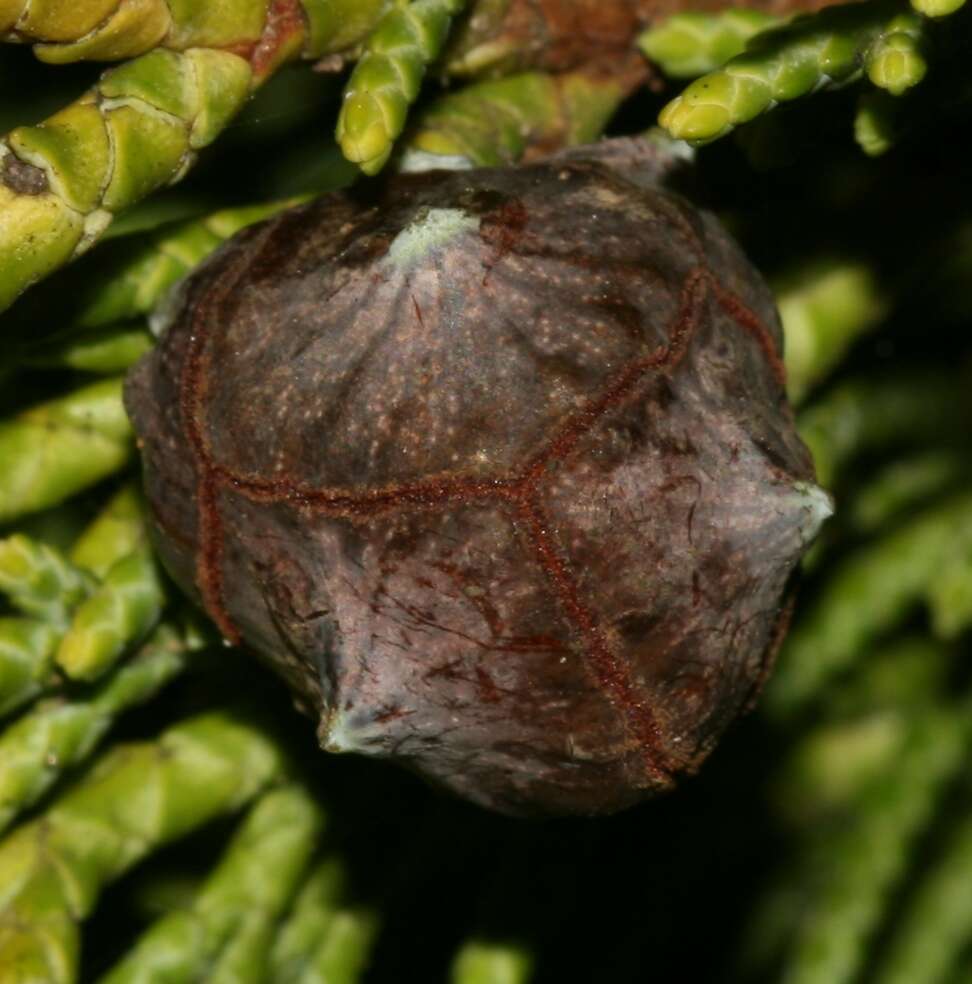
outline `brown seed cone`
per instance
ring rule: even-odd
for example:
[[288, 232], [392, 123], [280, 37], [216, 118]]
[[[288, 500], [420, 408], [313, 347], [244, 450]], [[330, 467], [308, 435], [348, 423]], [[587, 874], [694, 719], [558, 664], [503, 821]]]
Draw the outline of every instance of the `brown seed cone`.
[[827, 509], [784, 398], [778, 320], [767, 288], [713, 218], [646, 182], [655, 165], [643, 143], [625, 140], [528, 167], [393, 177], [375, 201], [335, 193], [241, 233], [203, 266], [174, 300], [165, 338], [130, 376], [126, 401], [142, 443], [160, 553], [177, 581], [199, 597], [230, 639], [241, 639], [275, 665], [320, 719], [324, 747], [396, 758], [468, 798], [509, 813], [601, 813], [620, 809], [695, 769], [759, 686], [774, 645], [788, 577]]
[[675, 13], [750, 8], [782, 16], [815, 11], [844, 0], [662, 0], [478, 0], [460, 25], [443, 59], [453, 72], [476, 74], [503, 74], [530, 69], [564, 72], [589, 63], [618, 58], [633, 47], [637, 36], [649, 26]]

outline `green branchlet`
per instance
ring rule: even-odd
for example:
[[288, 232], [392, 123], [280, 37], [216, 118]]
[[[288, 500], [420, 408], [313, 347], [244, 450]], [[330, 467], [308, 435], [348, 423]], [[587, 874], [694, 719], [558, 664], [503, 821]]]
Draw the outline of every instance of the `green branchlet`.
[[843, 468], [856, 456], [865, 452], [905, 447], [914, 442], [921, 443], [954, 431], [964, 418], [968, 389], [960, 374], [929, 371], [852, 379], [839, 385], [814, 402], [799, 416], [799, 432], [812, 452], [821, 484], [828, 488], [833, 488]]
[[0, 618], [0, 718], [8, 714], [37, 696], [49, 682], [60, 633], [55, 627], [43, 620], [10, 616]]
[[122, 378], [112, 378], [80, 388], [63, 397], [39, 405], [0, 424], [0, 523], [55, 505], [121, 469], [132, 456], [133, 444], [130, 425], [122, 404]]
[[0, 308], [5, 307], [29, 285], [93, 245], [118, 211], [182, 176], [199, 150], [213, 140], [250, 94], [253, 73], [246, 59], [226, 51], [197, 48], [184, 53], [156, 49], [105, 74], [93, 90], [40, 125], [15, 129], [0, 144], [0, 164], [7, 178], [0, 182]]
[[878, 283], [876, 274], [866, 263], [842, 258], [830, 258], [802, 264], [798, 272], [781, 277], [774, 286], [784, 330], [788, 394], [797, 403], [840, 362], [849, 347], [862, 335], [877, 326], [888, 310], [888, 300]]
[[152, 339], [144, 324], [137, 322], [85, 329], [70, 328], [37, 345], [30, 347], [23, 360], [25, 365], [36, 368], [67, 368], [102, 374], [115, 374], [126, 370], [152, 347]]
[[[102, 235], [116, 213], [184, 175], [200, 149], [212, 142], [259, 84], [288, 60], [350, 50], [379, 23], [387, 26], [375, 34], [374, 58], [383, 59], [407, 90], [437, 51], [459, 0], [422, 0], [382, 21], [390, 0], [303, 0], [288, 18], [266, 0], [231, 0], [207, 4], [176, 0], [87, 0], [72, 4], [0, 0], [0, 37], [35, 43], [34, 51], [46, 61], [134, 59], [106, 73], [91, 91], [38, 126], [19, 127], [0, 141], [0, 311], [27, 287], [90, 248]], [[381, 71], [366, 67], [366, 81], [374, 82]], [[376, 107], [387, 107], [391, 96], [377, 95]]]
[[[361, 908], [339, 910], [335, 915], [327, 933], [310, 956], [306, 969], [298, 980], [300, 984], [356, 984], [362, 980], [378, 928], [378, 919], [373, 911]], [[284, 984], [287, 979], [283, 977], [276, 984]]]
[[860, 719], [872, 714], [892, 710], [909, 714], [943, 699], [947, 691], [955, 652], [940, 641], [923, 634], [916, 635], [908, 634], [872, 648], [867, 659], [860, 662], [852, 674], [827, 689], [820, 701], [821, 717], [824, 722]]
[[898, 137], [899, 125], [899, 103], [885, 91], [871, 91], [862, 93], [859, 98], [854, 119], [854, 139], [867, 156], [877, 157], [885, 153], [893, 147]]
[[22, 534], [15, 534], [0, 541], [0, 589], [11, 605], [30, 617], [0, 617], [0, 717], [30, 701], [49, 686], [55, 677], [55, 654], [72, 613], [93, 588], [94, 580], [50, 545], [36, 541]]
[[451, 984], [526, 984], [530, 980], [533, 966], [532, 954], [520, 944], [473, 939], [465, 943], [455, 955], [450, 973]]
[[323, 820], [319, 807], [308, 793], [294, 785], [269, 792], [256, 804], [230, 842], [218, 866], [204, 884], [190, 908], [172, 912], [151, 926], [119, 964], [101, 979], [101, 984], [150, 984], [176, 981], [239, 982], [258, 982], [266, 980], [269, 950], [275, 936], [275, 923], [295, 891], [320, 834]]
[[972, 545], [959, 542], [940, 567], [931, 577], [926, 592], [933, 630], [939, 637], [949, 639], [956, 638], [972, 625]]
[[11, 711], [42, 691], [55, 676], [55, 659], [70, 676], [90, 679], [100, 674], [119, 656], [145, 635], [161, 613], [162, 595], [155, 564], [146, 544], [140, 501], [133, 488], [124, 487], [76, 541], [69, 560], [51, 546], [17, 533], [0, 541], [0, 587], [13, 605], [33, 618], [0, 618], [0, 714]]
[[783, 760], [771, 793], [778, 814], [794, 829], [806, 832], [852, 808], [860, 790], [893, 768], [909, 732], [909, 721], [917, 709], [930, 706], [942, 696], [952, 654], [939, 642], [923, 637], [906, 637], [880, 649], [858, 668], [852, 678], [831, 689], [823, 698], [824, 714], [820, 722], [802, 733]]
[[911, 6], [918, 13], [928, 17], [935, 18], [947, 16], [956, 12], [965, 5], [965, 0], [911, 0]]
[[281, 774], [283, 762], [276, 745], [262, 731], [225, 713], [213, 712], [182, 723], [163, 733], [157, 741], [119, 746], [107, 753], [86, 776], [37, 819], [13, 831], [0, 844], [0, 951], [5, 955], [0, 970], [0, 984], [42, 980], [47, 984], [71, 984], [76, 978], [80, 943], [78, 923], [92, 911], [103, 888], [148, 854], [219, 815], [239, 808]]
[[9, 34], [9, 39], [34, 42], [37, 56], [54, 64], [86, 58], [107, 60], [128, 57], [148, 51], [165, 38], [172, 21], [169, 6], [164, 0], [149, 0], [136, 4], [120, 3], [116, 0], [86, 0], [66, 6], [54, 3], [31, 4], [21, 0], [1, 0], [0, 5], [0, 36]]
[[[912, 22], [902, 19], [897, 6], [881, 2], [829, 8], [818, 13], [801, 17], [782, 27], [755, 35], [744, 51], [716, 71], [696, 80], [663, 109], [658, 121], [675, 137], [702, 144], [718, 138], [781, 102], [793, 100], [829, 85], [843, 84], [857, 78], [875, 45], [880, 49], [875, 62], [878, 77], [897, 87], [910, 85], [918, 72], [917, 60], [903, 52], [910, 42], [886, 43], [888, 37], [912, 30]], [[898, 30], [904, 22], [909, 25], [906, 31]]]
[[129, 555], [146, 541], [142, 496], [135, 486], [127, 484], [116, 492], [97, 516], [83, 531], [74, 544], [70, 553], [70, 559], [73, 564], [90, 572], [99, 579], [103, 578], [116, 562]]
[[132, 646], [140, 642], [156, 623], [161, 613], [164, 598], [156, 561], [148, 545], [142, 545], [120, 559], [107, 571], [102, 582], [77, 609], [57, 651], [56, 662], [70, 678], [92, 681], [101, 675]]
[[532, 147], [557, 147], [586, 143], [596, 140], [628, 91], [621, 80], [579, 72], [554, 75], [535, 72], [472, 84], [456, 92], [441, 97], [419, 116], [408, 138], [408, 152], [402, 162], [407, 166], [411, 155], [417, 152], [444, 158], [461, 158], [464, 163], [479, 166], [496, 166], [515, 163]]
[[953, 708], [941, 707], [915, 713], [899, 751], [888, 769], [858, 790], [855, 807], [835, 824], [822, 826], [806, 877], [806, 893], [797, 932], [779, 979], [787, 984], [852, 984], [862, 963], [888, 894], [904, 873], [909, 848], [926, 825], [946, 783], [961, 766], [967, 745], [964, 715]]
[[924, 79], [928, 67], [924, 54], [924, 20], [913, 14], [901, 14], [888, 25], [887, 32], [875, 39], [866, 52], [864, 59], [865, 70], [870, 82], [897, 97]]
[[105, 326], [113, 329], [115, 323], [149, 314], [167, 291], [227, 239], [246, 226], [268, 217], [300, 200], [295, 199], [222, 210], [200, 219], [194, 219], [166, 226], [153, 232], [126, 239], [125, 250], [110, 255], [104, 266], [94, 272], [89, 282], [77, 285], [77, 299], [71, 312], [74, 323], [73, 332]]
[[5, 594], [13, 606], [28, 615], [38, 618], [55, 627], [66, 627], [73, 611], [91, 590], [93, 583], [90, 578], [50, 545], [36, 541], [22, 534], [14, 534], [0, 541], [0, 591]]
[[936, 499], [966, 479], [967, 467], [961, 455], [949, 450], [934, 448], [897, 458], [879, 470], [864, 484], [856, 488], [842, 512], [847, 528], [858, 536], [871, 535], [879, 531], [898, 516]]
[[712, 13], [690, 12], [676, 13], [653, 26], [639, 37], [638, 45], [645, 55], [667, 75], [674, 78], [693, 78], [718, 69], [732, 58], [743, 52], [748, 41], [757, 34], [781, 23], [779, 18], [758, 10], [730, 10]]
[[[864, 822], [863, 810], [876, 789], [892, 786], [900, 761], [908, 759], [925, 715], [944, 699], [953, 653], [929, 638], [909, 636], [873, 650], [849, 677], [827, 690], [820, 701], [820, 721], [796, 732], [796, 740], [782, 759], [769, 791], [774, 808], [789, 829], [792, 848], [747, 923], [739, 968], [744, 979], [767, 976], [778, 980], [780, 955], [807, 927], [806, 920], [819, 923], [829, 904], [843, 904], [844, 894], [838, 890], [825, 899], [820, 896], [836, 885], [831, 844], [843, 845], [850, 829]], [[872, 861], [846, 884], [864, 902], [874, 903], [875, 890], [864, 874], [886, 879], [888, 870]], [[826, 950], [836, 940], [840, 956], [840, 926], [831, 926], [821, 950], [821, 960], [833, 960]], [[922, 783], [913, 790], [919, 801], [927, 796], [927, 789]], [[879, 906], [885, 889], [879, 885], [876, 891]], [[876, 816], [867, 821], [875, 828], [879, 822]], [[832, 969], [825, 961], [822, 974]], [[964, 731], [967, 725], [959, 720], [958, 727]], [[861, 948], [860, 937], [851, 944]]]
[[933, 505], [923, 514], [845, 559], [828, 579], [819, 596], [808, 603], [788, 639], [775, 674], [767, 689], [764, 706], [775, 715], [788, 716], [815, 697], [828, 681], [852, 664], [878, 636], [894, 628], [923, 598], [930, 580], [957, 549], [972, 548], [972, 497], [961, 493], [944, 504]]
[[[548, 49], [538, 37], [537, 32], [523, 31], [523, 25], [550, 11], [556, 13], [557, 7], [542, 7], [532, 2], [526, 5], [505, 0], [470, 0], [471, 14], [462, 18], [451, 33], [442, 60], [442, 68], [449, 77], [464, 79], [499, 78], [533, 70], [549, 68]], [[580, 8], [573, 5], [567, 9], [568, 16]], [[510, 13], [527, 15], [510, 17]]]
[[343, 53], [355, 50], [376, 27], [394, 0], [301, 0], [307, 24], [307, 42], [303, 53], [305, 57], [315, 58], [334, 53]]
[[149, 700], [186, 665], [186, 641], [172, 627], [162, 626], [145, 645], [137, 656], [119, 669], [91, 692], [76, 699], [54, 697], [38, 703], [0, 735], [0, 832], [21, 812], [34, 803], [67, 771], [87, 759], [119, 714], [131, 707]]
[[283, 47], [311, 57], [344, 50], [356, 44], [375, 24], [389, 0], [300, 0], [300, 15], [283, 29], [270, 23], [273, 13], [270, 0], [222, 0], [218, 3], [200, 3], [189, 0], [141, 0], [137, 4], [116, 0], [83, 0], [70, 4], [0, 0], [0, 38], [33, 43], [36, 57], [51, 63], [65, 63], [84, 59], [106, 61], [136, 57], [158, 46], [180, 51], [195, 48], [251, 48], [276, 26], [278, 34], [284, 33]]
[[948, 975], [972, 937], [972, 894], [968, 889], [972, 868], [972, 817], [965, 816], [951, 833], [934, 864], [923, 873], [919, 884], [900, 919], [874, 980], [876, 984], [938, 984], [953, 979]]
[[377, 919], [370, 910], [342, 906], [346, 878], [340, 861], [329, 859], [317, 865], [305, 882], [283, 924], [276, 934], [270, 956], [269, 980], [274, 984], [355, 984], [361, 979], [377, 928]]
[[855, 719], [829, 722], [807, 733], [788, 756], [773, 791], [773, 797], [777, 812], [792, 826], [806, 829], [846, 809], [853, 800], [862, 784], [887, 771], [900, 752], [906, 732], [906, 722], [900, 713], [888, 709]]
[[394, 142], [404, 128], [409, 106], [417, 98], [426, 69], [441, 51], [453, 16], [462, 10], [465, 0], [397, 0], [366, 40], [364, 50], [347, 85], [337, 125], [336, 135], [345, 156], [369, 175], [379, 172], [390, 156]]
[[346, 883], [346, 874], [339, 860], [332, 858], [317, 864], [302, 886], [290, 911], [275, 937], [270, 960], [270, 979], [276, 982], [299, 981], [308, 968], [313, 955], [320, 943], [327, 935], [339, 910]]

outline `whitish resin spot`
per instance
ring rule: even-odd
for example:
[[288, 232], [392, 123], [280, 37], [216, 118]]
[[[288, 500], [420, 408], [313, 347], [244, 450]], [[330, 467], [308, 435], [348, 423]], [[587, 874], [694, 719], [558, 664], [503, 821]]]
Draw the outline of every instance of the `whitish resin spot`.
[[407, 268], [414, 265], [428, 254], [442, 247], [465, 231], [478, 228], [479, 218], [469, 215], [461, 209], [451, 208], [429, 208], [423, 212], [408, 226], [399, 233], [390, 246], [385, 258], [387, 262], [398, 268]]

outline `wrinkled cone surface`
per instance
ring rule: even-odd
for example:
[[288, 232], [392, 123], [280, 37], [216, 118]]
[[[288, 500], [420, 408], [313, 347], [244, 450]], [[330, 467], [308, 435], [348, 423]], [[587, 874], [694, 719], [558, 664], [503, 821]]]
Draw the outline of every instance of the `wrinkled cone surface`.
[[714, 220], [605, 153], [594, 151], [528, 167], [394, 177], [373, 200], [337, 193], [242, 232], [201, 268], [174, 297], [162, 342], [132, 371], [125, 398], [143, 445], [146, 481], [162, 558], [177, 581], [200, 601], [230, 640], [241, 641], [270, 661], [319, 720], [323, 746], [394, 758], [473, 801], [513, 814], [604, 813], [630, 805], [695, 769], [759, 688], [783, 630], [787, 580], [829, 508], [784, 401], [778, 320], [767, 287]]

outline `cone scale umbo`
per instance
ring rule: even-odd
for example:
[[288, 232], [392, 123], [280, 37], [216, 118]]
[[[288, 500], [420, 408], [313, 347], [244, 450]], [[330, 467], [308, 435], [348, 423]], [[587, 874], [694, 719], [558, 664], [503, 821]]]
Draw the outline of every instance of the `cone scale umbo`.
[[654, 182], [665, 166], [648, 143], [618, 140], [527, 166], [394, 177], [377, 189], [329, 195], [246, 230], [222, 247], [169, 301], [161, 343], [130, 375], [125, 398], [141, 442], [160, 555], [177, 581], [203, 604], [228, 639], [245, 643], [275, 666], [319, 723], [323, 747], [395, 758], [469, 799], [509, 813], [602, 813], [624, 808], [693, 771], [759, 689], [783, 632], [790, 575], [829, 508], [786, 404], [777, 317], [768, 289], [715, 220]]

